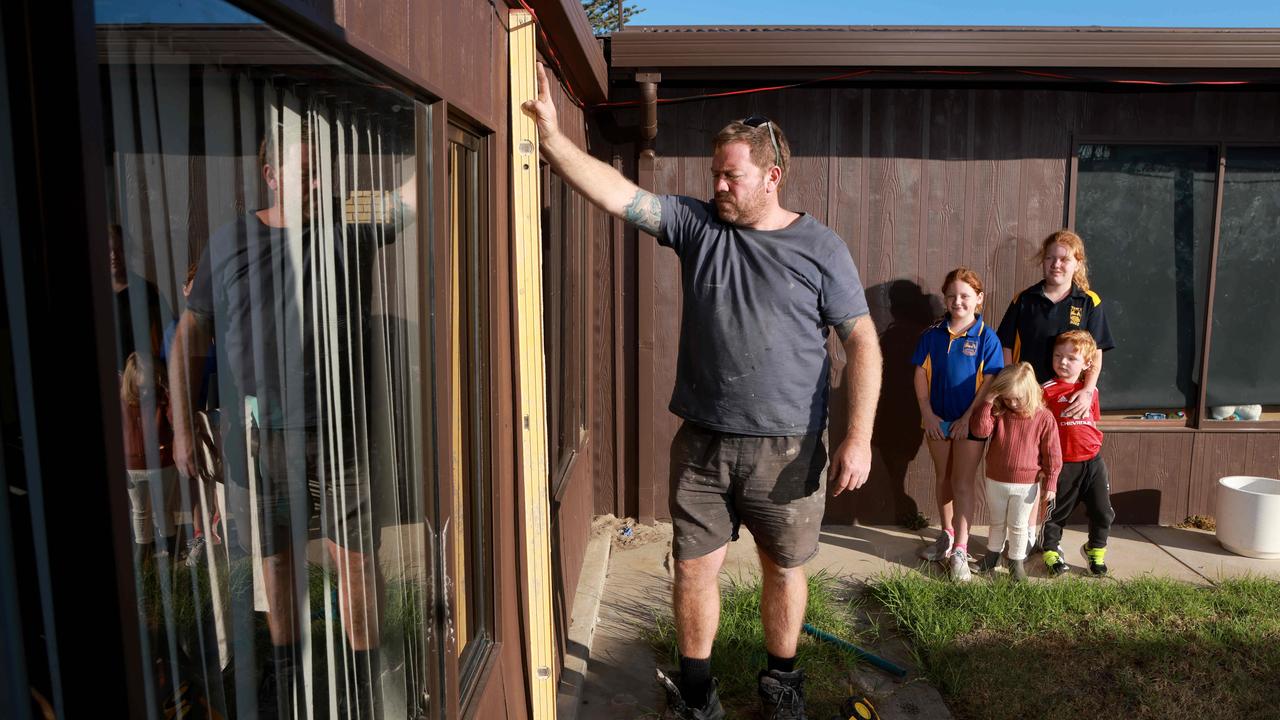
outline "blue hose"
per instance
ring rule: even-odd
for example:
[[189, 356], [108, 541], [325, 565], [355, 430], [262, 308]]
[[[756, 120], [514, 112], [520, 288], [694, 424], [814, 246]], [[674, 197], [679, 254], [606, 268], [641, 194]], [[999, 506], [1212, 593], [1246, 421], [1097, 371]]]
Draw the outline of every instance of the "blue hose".
[[806, 622], [802, 629], [807, 633], [815, 637], [833, 644], [852, 653], [860, 659], [901, 679], [905, 677], [907, 673], [905, 669], [885, 659], [864, 650], [842, 639], [816, 628]]

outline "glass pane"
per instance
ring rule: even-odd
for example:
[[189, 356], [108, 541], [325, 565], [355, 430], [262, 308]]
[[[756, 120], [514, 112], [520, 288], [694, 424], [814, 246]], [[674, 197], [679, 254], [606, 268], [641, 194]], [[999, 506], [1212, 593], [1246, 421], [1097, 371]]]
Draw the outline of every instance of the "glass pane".
[[1082, 145], [1079, 149], [1075, 226], [1087, 246], [1090, 283], [1102, 299], [1117, 347], [1107, 352], [1100, 383], [1103, 410], [1140, 414], [1149, 410], [1173, 413], [1197, 406], [1198, 388], [1216, 172], [1216, 148], [1208, 147]]
[[464, 687], [479, 678], [476, 673], [493, 638], [491, 482], [489, 473], [488, 326], [488, 267], [486, 236], [483, 229], [485, 213], [482, 202], [483, 145], [478, 138], [455, 128], [451, 130], [457, 140], [450, 144], [451, 161], [450, 168], [452, 247], [454, 287], [453, 306], [454, 448], [455, 466], [451, 539], [454, 565], [452, 615]]
[[106, 117], [106, 162], [120, 401], [131, 515], [118, 521], [134, 538], [134, 576], [143, 649], [147, 718], [173, 717], [205, 706], [222, 717], [418, 717], [426, 711], [428, 678], [440, 668], [431, 651], [430, 468], [424, 384], [429, 388], [429, 349], [421, 345], [426, 279], [420, 275], [415, 106], [412, 100], [288, 38], [220, 0], [199, 0], [177, 6], [140, 0], [98, 0], [97, 38]]
[[1280, 420], [1280, 342], [1280, 337], [1272, 332], [1260, 332], [1259, 318], [1274, 318], [1280, 315], [1280, 194], [1280, 147], [1229, 147], [1225, 169], [1208, 384], [1206, 396], [1207, 420]]

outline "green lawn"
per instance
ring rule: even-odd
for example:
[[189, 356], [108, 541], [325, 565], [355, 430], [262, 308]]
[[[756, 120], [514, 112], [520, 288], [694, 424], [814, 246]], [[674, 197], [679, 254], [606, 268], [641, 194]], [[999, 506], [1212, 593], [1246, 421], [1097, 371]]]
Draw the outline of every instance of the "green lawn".
[[1256, 578], [1228, 580], [1212, 588], [1153, 578], [1122, 581], [1064, 577], [1055, 581], [1014, 584], [1003, 579], [956, 584], [905, 572], [877, 579], [868, 585], [865, 600], [886, 609], [912, 644], [924, 672], [938, 686], [956, 718], [1026, 720], [1033, 718], [1280, 718], [1280, 582]]
[[[719, 695], [729, 718], [754, 718], [758, 716], [759, 701], [756, 692], [757, 672], [766, 666], [767, 659], [759, 613], [760, 587], [758, 576], [733, 581], [721, 596], [721, 622], [712, 652], [712, 674], [719, 679]], [[806, 635], [801, 637], [798, 652], [798, 664], [806, 673], [805, 697], [808, 717], [821, 720], [832, 717], [851, 692], [850, 670], [857, 662], [850, 655], [831, 644], [818, 641]], [[861, 600], [849, 598], [849, 585], [832, 575], [820, 572], [810, 576], [806, 623], [863, 647], [874, 642], [875, 630], [856, 621]], [[678, 669], [675, 631], [670, 614], [666, 611], [658, 616], [648, 640], [659, 653], [661, 667], [665, 670]]]

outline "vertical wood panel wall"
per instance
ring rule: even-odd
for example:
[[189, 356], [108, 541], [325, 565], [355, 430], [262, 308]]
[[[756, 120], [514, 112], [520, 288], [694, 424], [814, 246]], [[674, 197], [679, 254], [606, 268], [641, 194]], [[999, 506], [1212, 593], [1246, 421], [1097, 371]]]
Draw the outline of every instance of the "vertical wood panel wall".
[[[711, 137], [729, 120], [757, 113], [773, 118], [786, 130], [794, 158], [782, 191], [784, 205], [824, 221], [846, 240], [861, 274], [885, 358], [884, 385], [875, 427], [873, 476], [867, 488], [829, 502], [826, 522], [893, 523], [920, 511], [936, 520], [932, 465], [924, 444], [912, 387], [909, 358], [920, 332], [942, 312], [940, 283], [947, 270], [964, 264], [977, 270], [986, 284], [986, 316], [997, 324], [1015, 293], [1040, 279], [1034, 257], [1044, 236], [1065, 225], [1072, 137], [1083, 136], [1179, 141], [1247, 139], [1280, 142], [1280, 94], [1257, 91], [1114, 92], [1041, 88], [874, 88], [801, 89], [659, 106], [655, 191], [708, 198]], [[1213, 486], [1218, 477], [1238, 472], [1280, 474], [1280, 433], [1187, 432], [1167, 433], [1110, 431], [1105, 446], [1120, 521], [1172, 523], [1191, 513], [1213, 513]], [[628, 483], [653, 492], [660, 517], [666, 517], [666, 453], [680, 421], [666, 409], [674, 381], [681, 299], [676, 255], [659, 248], [653, 278], [655, 341], [652, 397], [638, 399], [654, 419], [654, 477], [628, 477]], [[659, 97], [721, 91], [722, 87], [662, 87]], [[833, 437], [844, 431], [840, 389], [831, 402]], [[626, 126], [624, 112], [610, 122]], [[615, 100], [631, 97], [615, 87]]]

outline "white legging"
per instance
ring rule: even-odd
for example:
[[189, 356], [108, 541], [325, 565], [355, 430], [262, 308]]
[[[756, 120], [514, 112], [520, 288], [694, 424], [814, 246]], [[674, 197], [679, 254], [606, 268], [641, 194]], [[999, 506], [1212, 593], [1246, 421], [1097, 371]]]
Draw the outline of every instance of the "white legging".
[[988, 535], [988, 550], [997, 553], [1004, 549], [1007, 532], [1009, 545], [1008, 558], [1012, 560], [1025, 559], [1027, 550], [1028, 526], [1029, 515], [1038, 497], [1039, 483], [1005, 483], [986, 478], [985, 482], [987, 503], [990, 516], [990, 529]]
[[134, 541], [138, 544], [145, 544], [174, 536], [176, 532], [174, 514], [178, 504], [178, 475], [175, 465], [159, 469], [128, 470], [128, 492], [131, 508], [131, 517]]

